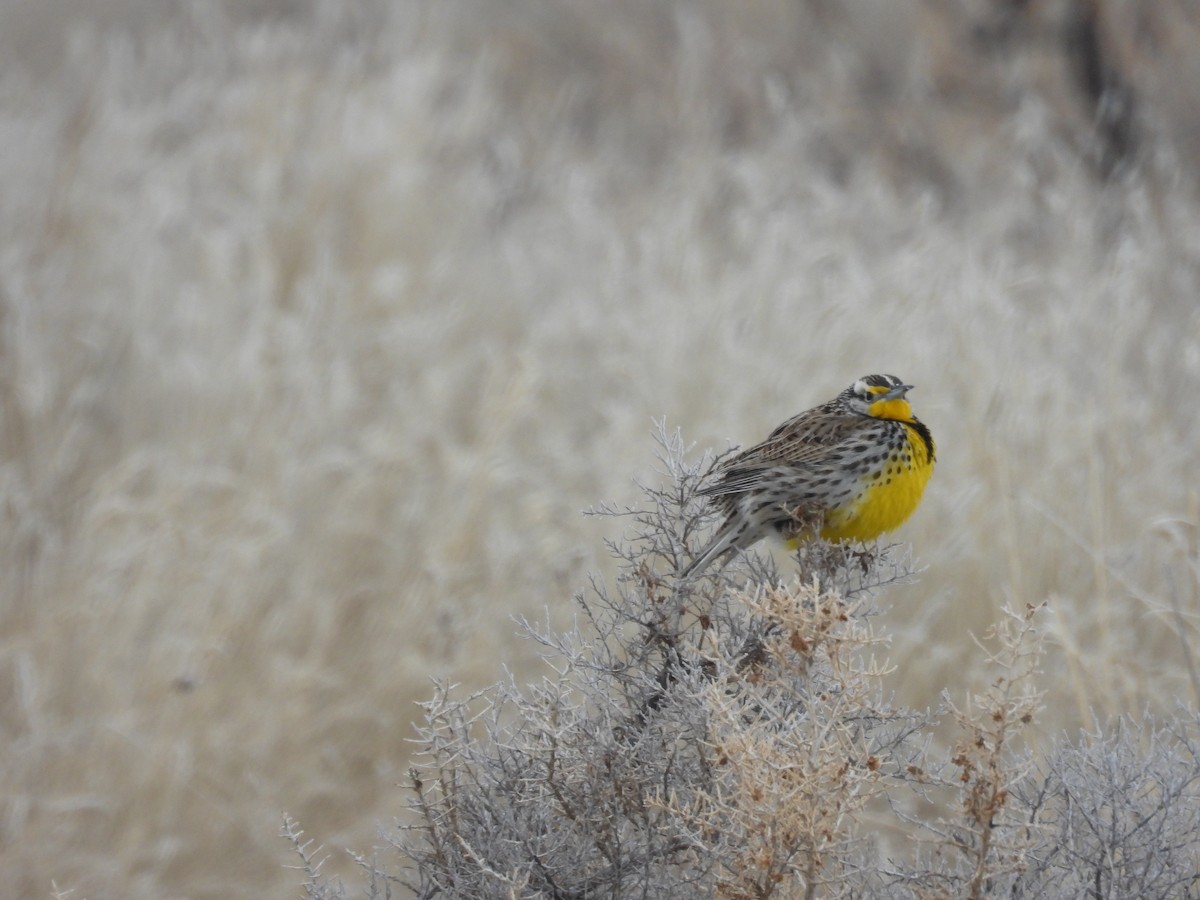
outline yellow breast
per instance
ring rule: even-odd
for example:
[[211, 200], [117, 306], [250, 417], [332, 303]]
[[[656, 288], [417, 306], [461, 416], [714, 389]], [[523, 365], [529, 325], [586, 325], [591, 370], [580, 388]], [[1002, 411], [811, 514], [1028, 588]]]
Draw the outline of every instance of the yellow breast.
[[876, 477], [872, 474], [865, 478], [862, 492], [851, 502], [840, 508], [827, 513], [821, 536], [828, 540], [872, 540], [899, 527], [917, 508], [933, 470], [932, 455], [913, 427], [906, 424], [906, 449], [910, 461], [904, 462], [903, 453], [886, 461]]

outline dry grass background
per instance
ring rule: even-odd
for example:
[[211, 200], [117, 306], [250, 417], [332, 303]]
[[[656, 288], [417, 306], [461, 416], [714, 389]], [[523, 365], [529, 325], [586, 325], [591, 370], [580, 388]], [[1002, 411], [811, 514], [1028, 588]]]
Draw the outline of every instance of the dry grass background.
[[[277, 830], [284, 809], [331, 847], [367, 848], [401, 805], [407, 738], [431, 673], [478, 685], [496, 680], [501, 662], [534, 674], [534, 650], [515, 641], [512, 614], [570, 616], [570, 595], [603, 561], [604, 520], [584, 520], [580, 508], [634, 497], [633, 478], [653, 478], [652, 418], [665, 415], [700, 446], [743, 443], [869, 371], [894, 371], [919, 386], [912, 398], [940, 441], [940, 466], [923, 507], [901, 534], [927, 568], [919, 583], [887, 595], [897, 697], [920, 708], [974, 684], [971, 633], [996, 620], [999, 604], [1051, 599], [1047, 733], [1117, 713], [1195, 704], [1186, 648], [1196, 646], [1200, 351], [1199, 17], [1190, 3], [752, 2], [266, 2], [195, 7], [138, 0], [81, 5], [6, 0], [0, 92], [0, 743], [0, 869], [13, 896], [132, 897], [290, 896], [299, 880]], [[1133, 99], [1131, 118], [1098, 117], [1087, 61], [1109, 94]]]

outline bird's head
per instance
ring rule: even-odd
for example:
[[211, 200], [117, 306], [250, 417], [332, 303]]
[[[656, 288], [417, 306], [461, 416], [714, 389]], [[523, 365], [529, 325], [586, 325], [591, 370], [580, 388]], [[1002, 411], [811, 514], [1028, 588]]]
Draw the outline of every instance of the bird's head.
[[897, 376], [877, 374], [866, 376], [857, 380], [844, 391], [840, 398], [847, 409], [855, 414], [877, 418], [910, 421], [914, 418], [911, 406], [905, 394], [914, 387], [904, 383]]

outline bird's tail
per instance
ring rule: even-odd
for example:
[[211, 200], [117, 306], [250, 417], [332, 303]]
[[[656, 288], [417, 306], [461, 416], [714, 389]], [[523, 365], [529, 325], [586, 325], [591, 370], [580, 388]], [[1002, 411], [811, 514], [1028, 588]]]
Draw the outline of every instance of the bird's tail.
[[700, 553], [680, 574], [678, 579], [680, 583], [686, 583], [697, 577], [716, 560], [728, 552], [738, 548], [738, 540], [746, 530], [737, 521], [729, 520], [721, 527], [711, 541]]

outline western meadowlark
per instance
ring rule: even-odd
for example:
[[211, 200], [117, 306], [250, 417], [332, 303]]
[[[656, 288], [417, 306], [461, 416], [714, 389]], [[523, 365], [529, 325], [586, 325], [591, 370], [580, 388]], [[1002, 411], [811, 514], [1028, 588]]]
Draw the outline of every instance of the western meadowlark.
[[826, 540], [870, 540], [901, 525], [917, 507], [934, 468], [936, 446], [928, 427], [916, 418], [905, 395], [913, 388], [893, 375], [870, 375], [857, 380], [832, 400], [793, 417], [776, 428], [765, 441], [735, 455], [720, 466], [716, 479], [699, 493], [711, 497], [727, 517], [711, 541], [679, 577], [686, 582], [724, 554], [749, 547], [773, 531], [796, 541], [817, 533]]

